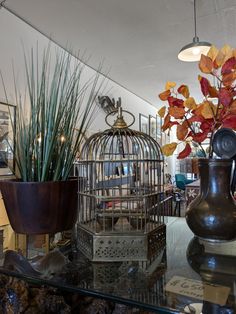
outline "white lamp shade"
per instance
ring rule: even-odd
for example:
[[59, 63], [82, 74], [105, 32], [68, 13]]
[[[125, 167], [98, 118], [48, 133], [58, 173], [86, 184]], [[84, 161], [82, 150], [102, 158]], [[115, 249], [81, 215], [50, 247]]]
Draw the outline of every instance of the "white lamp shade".
[[192, 43], [185, 46], [181, 49], [178, 55], [178, 59], [182, 61], [190, 62], [199, 61], [201, 57], [201, 54], [207, 55], [208, 52], [211, 46], [211, 44], [207, 42], [192, 42]]

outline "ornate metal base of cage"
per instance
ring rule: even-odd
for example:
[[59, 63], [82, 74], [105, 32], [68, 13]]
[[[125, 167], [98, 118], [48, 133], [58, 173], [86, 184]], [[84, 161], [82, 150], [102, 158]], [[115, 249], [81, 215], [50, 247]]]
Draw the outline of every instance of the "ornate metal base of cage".
[[150, 264], [162, 253], [166, 245], [166, 225], [161, 224], [150, 232], [144, 233], [112, 233], [96, 234], [80, 225], [78, 226], [77, 235], [77, 247], [88, 259], [94, 262], [108, 262], [131, 261], [144, 261]]

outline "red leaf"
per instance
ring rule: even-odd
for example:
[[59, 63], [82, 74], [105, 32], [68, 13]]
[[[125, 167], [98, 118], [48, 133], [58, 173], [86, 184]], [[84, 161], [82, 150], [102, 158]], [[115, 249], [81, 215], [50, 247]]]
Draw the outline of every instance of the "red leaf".
[[206, 78], [199, 76], [200, 86], [201, 84], [201, 90], [204, 96], [210, 95], [209, 94], [209, 92], [210, 84], [208, 80]]
[[169, 106], [174, 106], [182, 108], [184, 107], [184, 101], [181, 99], [176, 98], [176, 97], [171, 96], [167, 98], [169, 99], [168, 100]]
[[192, 116], [192, 117], [188, 119], [189, 123], [196, 122], [203, 122], [205, 120], [202, 116], [196, 115]]
[[233, 69], [236, 69], [236, 58], [234, 57], [232, 57], [226, 61], [222, 67], [221, 72], [222, 75], [231, 73]]
[[223, 106], [229, 106], [230, 102], [231, 104], [232, 96], [229, 90], [224, 88], [221, 88], [219, 92], [219, 95], [218, 95], [220, 102]]
[[231, 114], [236, 114], [236, 100], [234, 100], [231, 104], [229, 110]]
[[177, 99], [173, 101], [173, 105], [177, 107], [182, 108], [184, 107], [184, 101], [181, 99]]
[[182, 159], [188, 156], [190, 155], [188, 154], [190, 154], [192, 150], [190, 145], [191, 144], [187, 143], [183, 151], [181, 151], [177, 157], [177, 159]]
[[207, 138], [208, 132], [204, 132], [202, 133], [198, 133], [194, 135], [192, 135], [193, 139], [195, 142], [200, 143], [202, 142]]
[[233, 130], [236, 130], [236, 115], [229, 115], [223, 122], [223, 127], [235, 129]]
[[205, 133], [209, 133], [210, 130], [214, 121], [213, 119], [209, 120], [208, 118], [208, 121], [203, 121], [200, 126], [200, 127], [204, 134]]

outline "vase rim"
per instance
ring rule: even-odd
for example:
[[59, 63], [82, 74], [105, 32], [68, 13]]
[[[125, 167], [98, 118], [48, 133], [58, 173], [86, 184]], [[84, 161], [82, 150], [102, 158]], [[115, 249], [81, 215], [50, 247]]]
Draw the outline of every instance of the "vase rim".
[[78, 181], [78, 177], [69, 177], [68, 179], [64, 180], [60, 180], [52, 181], [54, 180], [46, 181], [22, 181], [22, 180], [17, 178], [11, 179], [6, 179], [0, 180], [0, 186], [1, 184], [1, 183], [18, 184], [32, 185], [53, 184], [57, 184], [61, 182], [66, 182], [70, 181], [70, 182], [74, 181]]

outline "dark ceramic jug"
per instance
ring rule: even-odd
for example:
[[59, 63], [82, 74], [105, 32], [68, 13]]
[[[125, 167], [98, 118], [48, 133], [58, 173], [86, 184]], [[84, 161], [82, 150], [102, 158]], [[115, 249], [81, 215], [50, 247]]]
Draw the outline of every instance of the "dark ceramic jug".
[[195, 235], [210, 241], [226, 241], [236, 239], [236, 204], [230, 189], [231, 178], [232, 160], [228, 159], [199, 159], [200, 187], [200, 192], [194, 201], [191, 202], [186, 211], [186, 220], [188, 225]]

